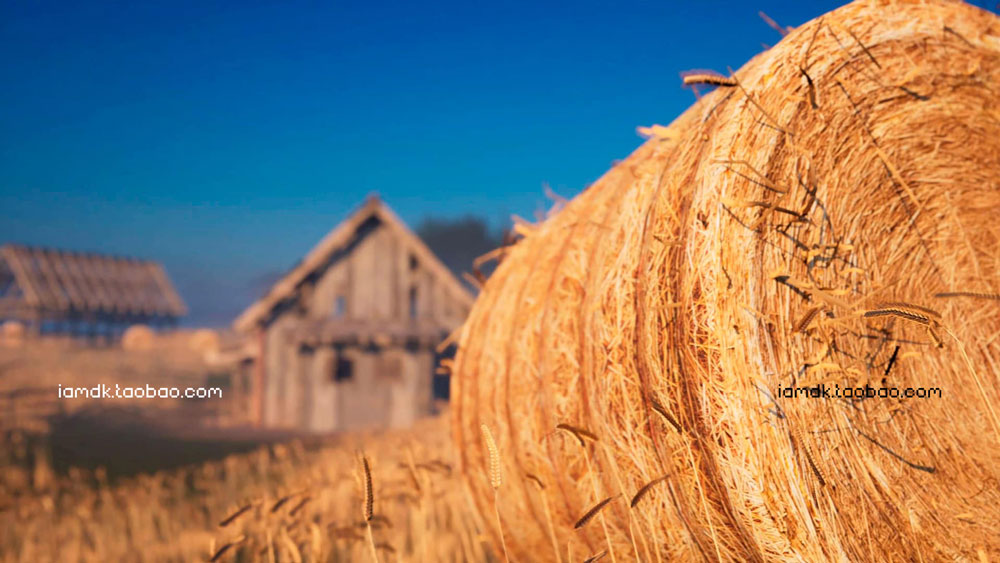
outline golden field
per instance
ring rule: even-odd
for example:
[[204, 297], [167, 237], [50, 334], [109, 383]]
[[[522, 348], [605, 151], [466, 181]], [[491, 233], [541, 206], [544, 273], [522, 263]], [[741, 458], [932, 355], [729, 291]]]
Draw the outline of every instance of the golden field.
[[[364, 523], [361, 455], [370, 462], [374, 497], [372, 536], [380, 561], [489, 561], [489, 548], [454, 469], [447, 413], [423, 420], [408, 430], [349, 434], [301, 440], [241, 427], [224, 429], [232, 420], [196, 416], [199, 411], [220, 412], [217, 404], [187, 400], [55, 400], [51, 397], [43, 401], [18, 399], [17, 417], [0, 418], [0, 562], [87, 562], [220, 561], [368, 561], [373, 558]], [[62, 343], [36, 341], [0, 347], [0, 391], [108, 384], [196, 386], [224, 378], [225, 373], [207, 364], [181, 333], [168, 342], [136, 349], [83, 347]], [[205, 431], [205, 421], [224, 426]]]
[[7, 468], [0, 494], [0, 562], [80, 561], [208, 561], [215, 555], [219, 561], [366, 561], [372, 558], [363, 517], [364, 501], [359, 456], [362, 452], [371, 462], [374, 498], [373, 537], [380, 561], [488, 561], [492, 557], [453, 470], [446, 416], [425, 420], [406, 432], [355, 434], [339, 438], [337, 443], [310, 450], [297, 442], [275, 445], [194, 466], [125, 478], [111, 484], [100, 470], [90, 472], [74, 470], [34, 488], [31, 480], [47, 470], [36, 467], [32, 474], [13, 477], [14, 468]]

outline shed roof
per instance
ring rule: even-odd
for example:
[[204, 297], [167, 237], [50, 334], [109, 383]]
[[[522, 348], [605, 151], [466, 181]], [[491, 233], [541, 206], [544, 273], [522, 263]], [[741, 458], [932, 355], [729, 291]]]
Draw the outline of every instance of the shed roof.
[[285, 276], [272, 286], [265, 296], [252, 304], [234, 321], [233, 326], [237, 331], [247, 331], [266, 319], [277, 305], [294, 294], [309, 275], [323, 267], [333, 254], [348, 245], [362, 225], [372, 218], [376, 218], [386, 228], [406, 242], [409, 248], [434, 276], [438, 278], [452, 297], [464, 306], [471, 307], [474, 298], [452, 273], [434, 254], [418, 236], [410, 230], [400, 218], [377, 196], [369, 195], [364, 204], [331, 231], [299, 262]]
[[187, 313], [187, 307], [174, 288], [161, 265], [151, 261], [9, 244], [0, 247], [0, 263], [8, 272], [18, 290], [0, 298], [7, 305], [23, 306], [53, 312], [94, 312], [148, 316], [162, 316], [179, 317]]

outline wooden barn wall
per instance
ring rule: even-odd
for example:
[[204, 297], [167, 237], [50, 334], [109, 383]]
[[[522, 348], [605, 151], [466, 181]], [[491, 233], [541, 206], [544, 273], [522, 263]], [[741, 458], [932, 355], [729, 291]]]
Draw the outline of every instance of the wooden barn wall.
[[287, 331], [296, 324], [296, 320], [292, 314], [287, 312], [273, 321], [267, 329], [264, 340], [264, 346], [266, 350], [264, 355], [265, 369], [263, 413], [263, 423], [268, 426], [284, 426], [283, 416], [286, 387], [283, 374], [287, 373], [290, 348], [288, 344]]
[[340, 412], [338, 397], [338, 386], [331, 380], [335, 370], [337, 355], [333, 348], [325, 346], [319, 348], [314, 352], [311, 363], [308, 367], [308, 377], [312, 399], [310, 407], [309, 419], [305, 426], [311, 430], [319, 432], [328, 432], [340, 429]]
[[304, 305], [308, 319], [327, 319], [333, 314], [338, 296], [345, 297], [347, 304], [346, 319], [394, 320], [409, 319], [409, 292], [412, 285], [417, 287], [418, 316], [425, 319], [436, 319], [450, 326], [457, 326], [462, 322], [467, 311], [449, 295], [447, 288], [419, 260], [415, 270], [410, 268], [411, 253], [405, 242], [386, 229], [378, 228], [358, 242], [352, 252], [328, 268], [308, 295]]
[[[333, 319], [338, 296], [346, 300], [345, 320], [358, 320], [406, 322], [410, 317], [410, 288], [416, 287], [418, 317], [423, 320], [435, 320], [445, 326], [458, 327], [467, 313], [463, 305], [455, 301], [441, 282], [420, 262], [411, 268], [411, 253], [406, 242], [384, 228], [376, 228], [354, 243], [353, 248], [330, 265], [314, 283], [300, 293], [298, 306], [289, 307], [266, 328], [264, 363], [266, 372], [263, 423], [268, 426], [299, 428], [322, 432], [368, 427], [404, 427], [432, 410], [434, 351], [430, 349], [410, 350], [400, 347], [371, 350], [355, 346], [336, 349], [328, 344], [305, 349], [288, 334], [299, 322]], [[353, 377], [347, 381], [334, 381], [338, 353], [353, 363]]]
[[[432, 407], [432, 383], [434, 364], [434, 356], [432, 351], [423, 350], [419, 352], [406, 354], [400, 352], [401, 368], [401, 374], [391, 388], [391, 408], [386, 426], [393, 428], [401, 428], [411, 425], [416, 419], [430, 411]], [[393, 374], [384, 374], [383, 377], [393, 377]]]

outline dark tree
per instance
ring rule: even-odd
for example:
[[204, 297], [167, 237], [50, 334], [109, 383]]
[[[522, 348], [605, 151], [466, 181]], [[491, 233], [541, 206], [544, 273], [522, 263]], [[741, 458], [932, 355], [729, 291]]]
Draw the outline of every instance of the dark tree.
[[[457, 276], [461, 277], [463, 272], [471, 272], [474, 259], [502, 245], [502, 234], [491, 230], [484, 219], [470, 215], [457, 219], [425, 218], [416, 229], [416, 233], [445, 265]], [[480, 268], [485, 275], [489, 275], [494, 263]]]

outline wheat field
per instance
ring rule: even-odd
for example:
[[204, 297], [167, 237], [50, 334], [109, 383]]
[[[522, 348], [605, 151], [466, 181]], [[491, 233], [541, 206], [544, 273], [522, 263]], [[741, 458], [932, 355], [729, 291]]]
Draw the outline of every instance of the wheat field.
[[[310, 449], [297, 442], [275, 445], [194, 466], [111, 481], [100, 471], [71, 470], [67, 475], [38, 480], [47, 470], [36, 466], [30, 474], [14, 477], [12, 467], [3, 475], [0, 505], [0, 562], [85, 561], [225, 561], [324, 562], [372, 560], [371, 542], [380, 561], [493, 561], [482, 526], [470, 512], [466, 493], [454, 474], [446, 415], [424, 420], [408, 431], [344, 435], [337, 443]], [[370, 521], [366, 519], [366, 507], [361, 455], [370, 462], [373, 501]], [[366, 536], [366, 524], [371, 526], [373, 543]]]

